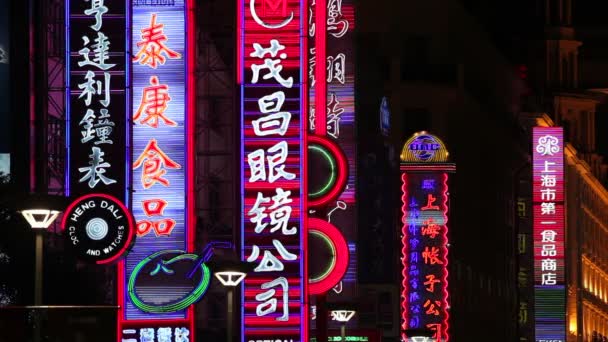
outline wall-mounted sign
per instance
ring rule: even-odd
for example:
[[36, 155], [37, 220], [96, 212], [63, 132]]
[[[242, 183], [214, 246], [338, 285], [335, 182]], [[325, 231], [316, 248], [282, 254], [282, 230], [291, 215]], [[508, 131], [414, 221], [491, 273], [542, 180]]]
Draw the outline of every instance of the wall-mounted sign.
[[[205, 263], [201, 263], [197, 270], [189, 277], [193, 267], [197, 267], [199, 256], [195, 254], [190, 254], [180, 250], [163, 250], [148, 256], [139, 263], [131, 274], [127, 288], [131, 302], [140, 310], [151, 313], [171, 313], [183, 310], [196, 302], [204, 295], [210, 284], [211, 272]], [[161, 296], [149, 290], [162, 285], [167, 291]]]
[[[408, 329], [431, 329], [434, 333], [433, 340], [439, 342], [448, 342], [449, 335], [448, 249], [448, 227], [449, 198], [448, 179], [449, 173], [455, 171], [455, 164], [435, 163], [422, 164], [418, 160], [414, 162], [402, 162], [400, 167], [402, 186], [402, 214], [401, 239], [402, 243], [401, 256], [402, 265], [401, 274], [401, 324], [402, 340], [407, 340], [404, 331]], [[419, 151], [417, 147], [412, 150], [412, 145], [423, 144], [440, 147], [432, 151], [443, 151], [447, 157], [447, 151], [439, 138], [429, 134], [417, 134], [406, 142], [403, 151]], [[404, 152], [407, 156], [419, 158], [412, 152]], [[433, 160], [436, 155], [428, 158]]]
[[303, 20], [307, 10], [304, 0], [240, 0], [237, 5], [238, 41], [238, 71], [241, 89], [241, 150], [242, 200], [241, 251], [243, 260], [255, 265], [254, 271], [248, 274], [243, 283], [242, 302], [242, 341], [277, 340], [299, 342], [306, 341], [308, 333], [307, 243], [306, 214], [306, 150], [306, 79], [302, 77], [305, 66]]
[[565, 252], [564, 189], [564, 154], [563, 127], [533, 127], [533, 134], [533, 231], [534, 251], [535, 335], [536, 341], [549, 341], [562, 342], [566, 341], [566, 315]]
[[78, 198], [69, 205], [63, 216], [62, 227], [68, 245], [72, 247], [80, 259], [100, 264], [108, 263], [118, 259], [127, 251], [134, 238], [135, 227], [133, 218], [128, 210], [121, 201], [111, 196], [103, 194], [90, 194]]
[[66, 34], [66, 80], [68, 89], [66, 93], [66, 120], [67, 124], [66, 143], [67, 148], [66, 163], [66, 191], [68, 195], [77, 196], [95, 192], [107, 193], [121, 200], [126, 200], [125, 194], [128, 187], [126, 167], [128, 163], [127, 146], [129, 130], [126, 124], [129, 111], [128, 77], [129, 71], [129, 57], [127, 52], [129, 11], [127, 7], [128, 2], [121, 0], [87, 1], [83, 0], [65, 0], [68, 11]]
[[199, 271], [197, 279], [184, 279], [183, 268], [192, 261], [192, 254], [161, 254], [169, 250], [193, 252], [195, 223], [194, 210], [194, 152], [194, 61], [195, 49], [192, 44], [195, 36], [193, 21], [194, 9], [194, 0], [148, 1], [135, 1], [131, 2], [132, 24], [130, 49], [132, 53], [131, 67], [132, 103], [130, 110], [132, 122], [132, 144], [130, 150], [131, 171], [133, 180], [131, 209], [135, 218], [137, 240], [131, 252], [119, 268], [119, 331], [126, 340], [129, 328], [144, 330], [160, 340], [159, 330], [170, 326], [187, 327], [189, 342], [194, 340], [194, 312], [191, 292], [197, 293], [206, 289], [205, 277]]
[[401, 153], [401, 161], [411, 163], [419, 163], [446, 162], [449, 154], [443, 142], [437, 137], [431, 134], [429, 134], [423, 131], [415, 134], [405, 143]]
[[388, 99], [384, 96], [381, 101], [380, 109], [379, 111], [380, 131], [383, 136], [389, 136], [390, 130], [390, 108], [388, 103]]

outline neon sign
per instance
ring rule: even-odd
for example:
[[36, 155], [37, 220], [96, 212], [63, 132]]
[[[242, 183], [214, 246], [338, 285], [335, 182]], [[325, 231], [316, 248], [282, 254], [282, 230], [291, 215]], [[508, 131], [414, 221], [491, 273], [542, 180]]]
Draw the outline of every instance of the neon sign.
[[68, 149], [66, 161], [66, 191], [68, 195], [82, 195], [94, 192], [106, 193], [124, 201], [128, 180], [125, 161], [125, 154], [129, 133], [126, 123], [129, 103], [129, 65], [127, 47], [129, 42], [127, 38], [129, 14], [124, 1], [112, 0], [93, 1], [75, 0], [66, 0], [66, 16], [68, 23], [66, 30], [66, 77], [68, 88], [66, 92], [66, 110], [67, 124], [66, 145]]
[[533, 215], [534, 269], [535, 309], [535, 335], [536, 341], [566, 341], [566, 312], [565, 266], [564, 193], [564, 158], [563, 127], [533, 127]]
[[242, 339], [246, 341], [279, 340], [306, 341], [308, 308], [307, 304], [306, 257], [307, 230], [305, 223], [305, 174], [306, 170], [305, 147], [306, 130], [302, 114], [306, 107], [306, 93], [305, 79], [301, 79], [302, 59], [303, 4], [298, 0], [240, 0], [238, 4], [239, 44], [239, 79], [241, 83], [242, 147], [242, 230], [242, 259], [256, 266], [243, 282]]
[[[408, 329], [429, 329], [433, 331], [435, 341], [445, 342], [449, 340], [449, 329], [448, 260], [448, 205], [449, 201], [448, 188], [448, 173], [456, 171], [454, 164], [434, 163], [423, 165], [419, 163], [401, 163], [403, 227], [402, 227], [401, 320], [402, 340], [407, 340], [404, 331]], [[444, 145], [439, 139], [433, 136], [433, 140], [440, 146]], [[409, 146], [414, 139], [410, 139], [404, 146], [404, 150]]]
[[119, 270], [119, 338], [126, 340], [135, 330], [141, 341], [156, 337], [160, 340], [161, 333], [172, 338], [166, 341], [193, 341], [193, 304], [207, 289], [211, 275], [204, 264], [193, 278], [182, 276], [197, 258], [196, 254], [187, 254], [194, 248], [193, 163], [193, 56], [190, 50], [193, 38], [192, 0], [166, 1], [132, 1], [132, 76], [133, 102], [130, 109], [132, 124], [131, 166], [133, 182], [131, 209], [135, 218], [137, 241]]

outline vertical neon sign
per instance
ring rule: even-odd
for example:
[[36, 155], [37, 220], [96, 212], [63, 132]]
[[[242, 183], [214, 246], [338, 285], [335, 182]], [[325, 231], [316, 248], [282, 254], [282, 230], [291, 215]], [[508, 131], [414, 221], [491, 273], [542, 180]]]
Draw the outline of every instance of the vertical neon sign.
[[241, 246], [243, 259], [256, 266], [244, 281], [242, 311], [242, 341], [275, 340], [301, 342], [307, 341], [308, 324], [306, 252], [307, 232], [305, 221], [306, 195], [306, 116], [302, 115], [307, 107], [306, 70], [304, 33], [307, 8], [303, 0], [238, 0], [239, 68], [237, 72], [241, 87], [242, 211]]
[[128, 76], [129, 72], [128, 47], [128, 20], [129, 13], [126, 2], [121, 0], [86, 1], [82, 0], [66, 0], [66, 83], [68, 87], [66, 94], [66, 195], [78, 196], [94, 192], [106, 193], [125, 201], [128, 184], [128, 172], [125, 162], [125, 154], [129, 139], [127, 120], [129, 101]]
[[[137, 240], [125, 261], [119, 265], [119, 301], [121, 306], [118, 334], [121, 341], [172, 341], [194, 341], [193, 331], [194, 311], [192, 306], [180, 311], [164, 313], [151, 313], [142, 311], [134, 305], [126, 291], [129, 278], [137, 265], [147, 257], [162, 250], [175, 250], [192, 251], [194, 246], [193, 193], [192, 189], [193, 147], [193, 97], [192, 79], [193, 75], [192, 40], [194, 35], [192, 21], [192, 0], [175, 0], [159, 2], [132, 0], [132, 76], [133, 98], [131, 112], [133, 142], [131, 156], [133, 178], [132, 211], [137, 225]], [[159, 282], [146, 287], [145, 293], [156, 298], [161, 302], [170, 300], [175, 291], [168, 283]]]
[[438, 342], [447, 342], [449, 337], [448, 250], [448, 219], [449, 203], [448, 174], [455, 171], [455, 165], [446, 163], [448, 154], [442, 142], [435, 136], [423, 132], [415, 135], [406, 142], [401, 155], [402, 207], [402, 237], [401, 320], [402, 341], [407, 340], [403, 332], [408, 329], [429, 329], [434, 331], [434, 340]]
[[535, 306], [535, 341], [566, 341], [566, 319], [565, 260], [564, 251], [565, 247], [564, 212], [564, 160], [563, 127], [533, 127], [533, 219]]

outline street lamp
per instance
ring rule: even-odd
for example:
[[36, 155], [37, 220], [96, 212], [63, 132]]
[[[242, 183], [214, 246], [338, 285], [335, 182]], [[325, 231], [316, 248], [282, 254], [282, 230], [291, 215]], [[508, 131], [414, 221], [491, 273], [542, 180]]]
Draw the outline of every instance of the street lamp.
[[346, 337], [346, 325], [352, 318], [355, 315], [356, 311], [354, 310], [332, 310], [331, 313], [332, 319], [337, 321], [341, 323], [341, 342], [344, 342]]
[[435, 340], [433, 337], [435, 332], [429, 329], [406, 329], [404, 332], [406, 339], [407, 340], [403, 342], [434, 342]]
[[[42, 305], [43, 264], [43, 234], [50, 225], [55, 221], [58, 216], [65, 208], [67, 204], [67, 198], [62, 196], [57, 196], [45, 194], [6, 194], [0, 198], [0, 204], [4, 207], [11, 208], [21, 213], [32, 229], [35, 234], [35, 284], [34, 303], [37, 307]], [[41, 336], [39, 315], [36, 315], [36, 322], [34, 334], [35, 341], [41, 341]]]
[[34, 305], [42, 305], [43, 264], [42, 262], [43, 250], [43, 232], [55, 221], [58, 216], [65, 208], [67, 204], [67, 198], [62, 196], [57, 196], [45, 194], [10, 194], [13, 196], [8, 195], [0, 199], [3, 204], [16, 210], [21, 213], [32, 229], [35, 234], [35, 288]]
[[233, 301], [234, 291], [239, 284], [243, 281], [250, 269], [247, 264], [236, 261], [221, 261], [219, 262], [210, 262], [209, 266], [216, 277], [227, 290], [227, 342], [233, 342], [233, 321], [234, 317], [233, 306]]

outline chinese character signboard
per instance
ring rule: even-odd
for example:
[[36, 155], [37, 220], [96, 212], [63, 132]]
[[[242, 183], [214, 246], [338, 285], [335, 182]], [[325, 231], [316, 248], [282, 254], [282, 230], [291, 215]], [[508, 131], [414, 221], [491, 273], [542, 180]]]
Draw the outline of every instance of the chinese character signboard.
[[256, 265], [244, 281], [242, 311], [242, 341], [275, 340], [302, 342], [307, 341], [307, 295], [305, 203], [306, 199], [305, 175], [306, 171], [305, 148], [306, 130], [304, 113], [306, 108], [306, 78], [301, 77], [305, 70], [304, 35], [305, 2], [298, 0], [239, 0], [238, 5], [239, 45], [239, 77], [241, 88], [242, 205], [241, 247], [243, 260]]
[[127, 25], [129, 12], [125, 1], [113, 0], [67, 0], [68, 19], [66, 43], [66, 73], [68, 89], [66, 93], [66, 110], [67, 123], [66, 144], [68, 148], [66, 162], [66, 193], [75, 196], [95, 192], [106, 193], [124, 201], [128, 180], [126, 167], [128, 134], [127, 115], [129, 111], [127, 37]]
[[[125, 261], [120, 264], [119, 304], [121, 308], [119, 320], [119, 334], [124, 340], [153, 341], [193, 341], [193, 306], [188, 307], [181, 298], [189, 298], [190, 289], [185, 277], [187, 270], [177, 264], [168, 266], [182, 255], [178, 251], [192, 251], [194, 246], [194, 231], [192, 181], [193, 160], [192, 147], [193, 108], [191, 98], [193, 94], [191, 49], [192, 31], [191, 2], [187, 0], [163, 1], [132, 1], [132, 89], [133, 95], [131, 112], [132, 130], [131, 163], [133, 186], [131, 209], [135, 218], [137, 240]], [[150, 273], [141, 271], [159, 261], [163, 262], [163, 267]]]
[[402, 190], [402, 240], [401, 297], [401, 323], [402, 339], [407, 340], [402, 331], [409, 329], [429, 329], [433, 331], [435, 341], [445, 342], [449, 341], [449, 318], [448, 309], [449, 305], [448, 284], [448, 228], [449, 194], [448, 183], [449, 173], [455, 172], [455, 165], [446, 163], [447, 158], [435, 158], [433, 162], [427, 162], [429, 156], [416, 153], [421, 135], [437, 144], [439, 149], [446, 150], [443, 144], [437, 137], [423, 132], [416, 135], [406, 142], [402, 154], [401, 172]]
[[536, 341], [566, 341], [566, 332], [565, 309], [566, 305], [564, 244], [565, 240], [564, 217], [564, 158], [563, 127], [533, 127], [533, 134], [533, 230], [534, 252], [535, 335]]
[[[356, 214], [355, 188], [356, 168], [355, 137], [354, 79], [354, 31], [355, 23], [353, 0], [307, 0], [308, 39], [307, 58], [309, 63], [307, 71], [310, 95], [309, 100], [308, 123], [309, 133], [324, 144], [319, 144], [309, 138], [308, 150], [309, 154], [309, 207], [314, 208], [314, 215], [335, 225], [342, 235], [346, 237], [351, 255], [347, 273], [329, 293], [329, 301], [339, 296], [341, 301], [355, 299], [356, 267]], [[311, 267], [325, 268], [316, 260], [311, 260]], [[311, 287], [311, 293], [316, 293], [315, 287]], [[314, 274], [311, 274], [311, 285], [313, 284]], [[345, 163], [339, 163], [343, 158]]]

